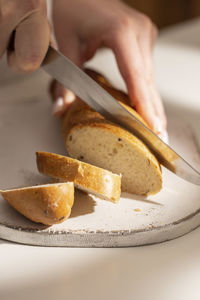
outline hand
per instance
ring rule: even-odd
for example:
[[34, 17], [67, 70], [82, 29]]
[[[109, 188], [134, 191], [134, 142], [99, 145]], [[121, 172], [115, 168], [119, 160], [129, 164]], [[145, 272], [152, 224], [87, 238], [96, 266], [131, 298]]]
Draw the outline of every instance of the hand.
[[0, 57], [7, 51], [8, 65], [18, 71], [26, 72], [27, 71], [33, 71], [39, 67], [47, 51], [50, 40], [50, 30], [46, 14], [47, 14], [46, 4], [46, 0], [0, 0]]
[[[153, 74], [152, 51], [153, 45], [157, 34], [157, 30], [149, 18], [135, 10], [130, 8], [118, 0], [100, 0], [96, 1], [92, 0], [54, 0], [53, 15], [56, 36], [59, 48], [63, 54], [70, 58], [75, 63], [80, 67], [88, 60], [93, 57], [97, 49], [104, 46], [110, 48], [114, 52], [119, 69], [127, 86], [128, 92], [131, 100], [130, 104], [135, 105], [136, 109], [143, 117], [153, 130], [163, 138], [167, 139], [166, 124], [166, 118], [162, 102], [156, 88]], [[65, 111], [73, 99], [72, 93], [57, 84], [54, 89], [58, 99], [54, 107], [55, 114], [60, 115]]]

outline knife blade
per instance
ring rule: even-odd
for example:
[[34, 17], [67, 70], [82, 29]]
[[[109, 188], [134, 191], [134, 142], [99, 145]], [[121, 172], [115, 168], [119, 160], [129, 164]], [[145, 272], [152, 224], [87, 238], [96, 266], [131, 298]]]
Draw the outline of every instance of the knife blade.
[[166, 144], [150, 129], [141, 122], [113, 97], [83, 71], [71, 61], [61, 53], [53, 48], [52, 46], [49, 46], [46, 56], [42, 64], [42, 68], [51, 76], [67, 88], [74, 92], [75, 94], [96, 111], [112, 122], [113, 122], [126, 129], [141, 139], [150, 149], [155, 155], [160, 163], [168, 169], [180, 177], [196, 185], [200, 185], [200, 173], [170, 147]]

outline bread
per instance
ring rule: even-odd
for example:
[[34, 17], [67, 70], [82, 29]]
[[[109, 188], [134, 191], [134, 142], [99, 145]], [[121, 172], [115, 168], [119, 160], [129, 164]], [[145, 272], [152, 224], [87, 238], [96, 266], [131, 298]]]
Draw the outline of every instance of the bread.
[[96, 195], [98, 197], [115, 202], [115, 203], [119, 201], [121, 192], [121, 180], [120, 176], [112, 173], [108, 171], [89, 164], [84, 163], [75, 159], [68, 157], [46, 152], [36, 152], [37, 160], [37, 164], [39, 172], [52, 177], [58, 178], [62, 181], [73, 181], [76, 187], [88, 193]]
[[[160, 166], [156, 158], [142, 141], [135, 136], [119, 126], [108, 121], [98, 113], [94, 111], [86, 104], [77, 98], [62, 119], [62, 128], [67, 150], [70, 156], [83, 161], [111, 171], [117, 174], [122, 174], [122, 191], [142, 195], [154, 194], [160, 191], [162, 184], [162, 176]], [[109, 82], [101, 75], [93, 71], [86, 72], [119, 101], [133, 114], [145, 124], [144, 120], [139, 116], [135, 110], [128, 106], [128, 97], [125, 93], [113, 88]]]
[[29, 219], [35, 222], [40, 223], [47, 225], [51, 225], [63, 222], [66, 219], [70, 216], [71, 211], [74, 201], [74, 184], [71, 182], [67, 182], [65, 183], [61, 183], [42, 185], [34, 186], [30, 187], [20, 188], [9, 190], [0, 191], [1, 194], [8, 203], [20, 213]]

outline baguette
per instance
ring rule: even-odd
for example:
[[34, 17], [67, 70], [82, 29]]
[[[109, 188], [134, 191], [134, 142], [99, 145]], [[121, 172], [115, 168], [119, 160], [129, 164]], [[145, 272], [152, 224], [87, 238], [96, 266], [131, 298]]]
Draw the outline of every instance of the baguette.
[[[142, 195], [154, 194], [160, 191], [162, 184], [162, 177], [161, 168], [156, 158], [141, 140], [123, 128], [106, 120], [103, 116], [96, 112], [76, 96], [76, 99], [62, 119], [62, 129], [68, 154], [72, 157], [111, 171], [117, 174], [122, 174], [122, 191]], [[135, 110], [128, 106], [128, 96], [124, 93], [112, 87], [110, 83], [102, 75], [90, 70], [86, 72], [111, 94], [135, 116], [146, 125], [143, 119], [139, 116]]]
[[57, 179], [57, 178], [61, 181], [73, 181], [76, 187], [88, 193], [95, 195], [100, 198], [111, 201], [115, 203], [119, 201], [120, 197], [121, 189], [121, 180], [120, 176], [112, 173], [108, 171], [89, 164], [87, 164], [72, 158], [51, 153], [47, 152], [36, 152], [37, 160], [37, 165], [39, 172]]
[[63, 222], [65, 220], [70, 216], [71, 211], [74, 201], [74, 184], [71, 182], [67, 182], [65, 183], [58, 183], [42, 185], [35, 186], [1, 191], [0, 192], [4, 199], [15, 209], [20, 213], [29, 219], [35, 222], [40, 223], [47, 225], [51, 225]]

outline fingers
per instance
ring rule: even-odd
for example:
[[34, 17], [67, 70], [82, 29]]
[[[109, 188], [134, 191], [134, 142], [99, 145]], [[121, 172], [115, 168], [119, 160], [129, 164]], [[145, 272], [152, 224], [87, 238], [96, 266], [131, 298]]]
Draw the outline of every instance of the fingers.
[[32, 14], [27, 18], [22, 21], [16, 28], [15, 32], [14, 47], [14, 51], [8, 51], [8, 63], [10, 67], [17, 71], [24, 72], [34, 71], [39, 67], [43, 60], [47, 51], [49, 45], [50, 39], [50, 28], [46, 17], [38, 12]]
[[157, 131], [156, 125], [154, 121], [155, 115], [154, 108], [151, 101], [149, 92], [146, 84], [144, 71], [144, 66], [141, 54], [138, 45], [137, 40], [133, 37], [132, 32], [126, 32], [126, 34], [119, 34], [113, 41], [109, 41], [108, 45], [113, 51], [116, 57], [117, 62], [120, 71], [127, 85], [128, 90], [130, 97], [134, 103], [138, 112], [142, 115], [147, 122], [153, 129]]
[[[147, 17], [130, 8], [119, 1], [113, 1], [106, 6], [106, 11], [101, 4], [98, 8], [92, 5], [92, 1], [86, 2], [80, 0], [81, 17], [77, 17], [77, 4], [71, 5], [69, 10], [65, 0], [54, 1], [54, 10], [55, 32], [60, 50], [77, 64], [81, 67], [84, 61], [91, 57], [95, 52], [97, 48], [103, 45], [112, 49], [114, 53], [121, 73], [126, 83], [131, 101], [135, 105], [137, 110], [156, 133], [161, 134], [165, 131], [166, 119], [162, 103], [159, 95], [157, 91], [153, 77], [152, 48], [156, 34], [156, 31], [151, 22]], [[57, 108], [61, 108], [65, 100], [61, 100], [59, 96]], [[58, 94], [65, 99], [65, 91], [61, 90]], [[74, 40], [73, 36], [79, 38]]]
[[143, 35], [138, 38], [138, 43], [141, 53], [145, 68], [146, 72], [145, 72], [147, 84], [152, 95], [152, 103], [153, 101], [155, 111], [157, 115], [160, 119], [162, 123], [162, 125], [165, 129], [167, 123], [163, 104], [159, 94], [157, 91], [155, 82], [154, 77], [153, 64], [152, 53], [154, 42], [156, 35], [156, 28], [153, 26], [149, 26], [150, 28], [145, 32], [147, 33]]
[[[137, 35], [136, 35], [131, 22], [124, 22], [122, 26], [117, 28], [117, 30], [113, 32], [112, 38], [109, 37], [105, 39], [105, 45], [111, 48], [115, 55], [119, 69], [126, 83], [130, 98], [136, 107], [136, 109], [142, 116], [152, 129], [158, 134], [160, 134], [165, 131], [164, 125], [166, 121], [161, 100], [155, 90], [152, 72], [153, 68], [152, 63], [152, 57], [150, 49], [150, 40], [146, 40], [149, 46], [139, 44]], [[140, 50], [144, 47], [143, 51]], [[145, 57], [148, 56], [148, 59]]]
[[157, 90], [154, 78], [152, 52], [153, 47], [155, 39], [157, 35], [157, 31], [155, 27], [154, 26], [150, 26], [148, 31], [143, 35], [138, 38], [138, 42], [141, 53], [146, 71], [146, 79], [149, 90], [151, 96], [151, 100], [157, 117], [158, 123], [158, 127], [160, 122], [160, 132], [158, 132], [159, 136], [167, 143], [168, 143], [168, 136], [166, 128], [167, 128], [167, 121], [164, 109], [163, 103], [159, 94]]
[[67, 89], [55, 80], [52, 81], [50, 88], [50, 92], [52, 96], [54, 102], [53, 105], [53, 114], [57, 117], [62, 117], [76, 97], [74, 93]]

